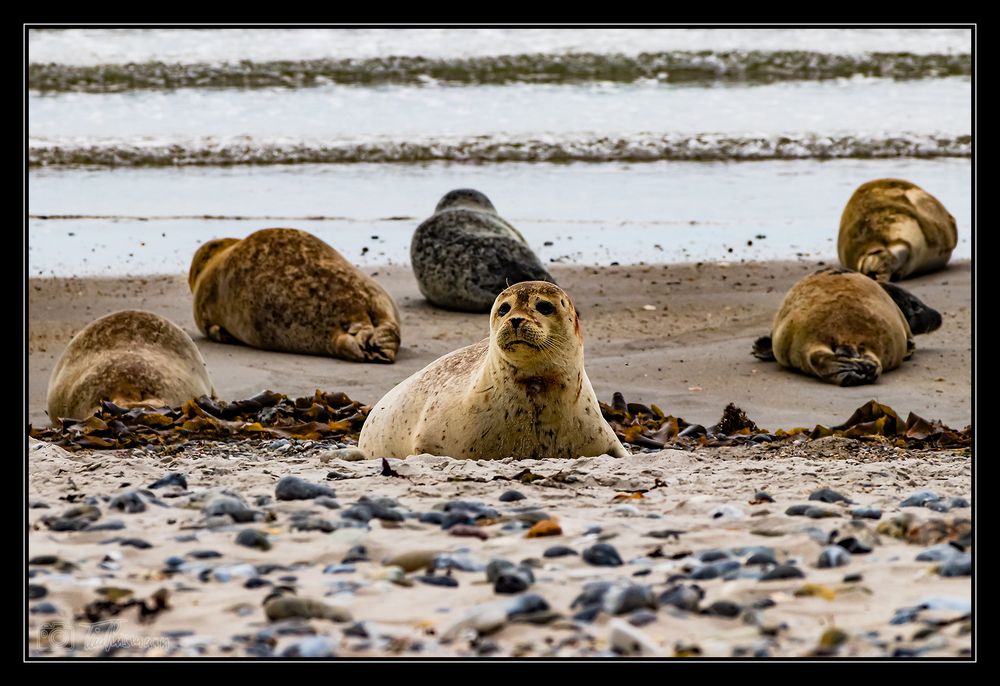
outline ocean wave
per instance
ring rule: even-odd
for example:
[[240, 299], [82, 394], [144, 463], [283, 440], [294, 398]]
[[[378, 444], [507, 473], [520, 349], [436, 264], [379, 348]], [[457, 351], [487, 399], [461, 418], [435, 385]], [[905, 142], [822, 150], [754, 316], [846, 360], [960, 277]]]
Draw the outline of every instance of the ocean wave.
[[221, 140], [206, 138], [187, 141], [125, 140], [81, 141], [30, 140], [29, 145], [29, 166], [54, 166], [145, 167], [318, 164], [459, 162], [467, 163], [535, 162], [564, 163], [574, 162], [739, 161], [787, 159], [835, 159], [971, 157], [972, 137], [908, 133], [888, 136], [826, 135], [813, 134], [766, 136], [747, 136], [712, 134], [643, 134], [624, 136], [591, 136], [516, 138], [489, 136], [453, 139], [405, 140], [373, 140], [338, 142], [282, 140], [261, 140], [245, 137]]
[[902, 79], [917, 79], [971, 75], [970, 54], [921, 54], [902, 52], [839, 54], [805, 51], [734, 50], [730, 51], [671, 51], [633, 55], [587, 53], [498, 55], [478, 57], [435, 58], [407, 56], [354, 59], [321, 59], [294, 61], [251, 61], [187, 64], [152, 62], [82, 66], [50, 63], [30, 63], [28, 73], [29, 88], [41, 92], [93, 92], [97, 93], [190, 88], [294, 88], [330, 84], [366, 85], [439, 83], [469, 85], [523, 83], [633, 82], [646, 79], [669, 83], [766, 83], [788, 80], [817, 80], [860, 76]]

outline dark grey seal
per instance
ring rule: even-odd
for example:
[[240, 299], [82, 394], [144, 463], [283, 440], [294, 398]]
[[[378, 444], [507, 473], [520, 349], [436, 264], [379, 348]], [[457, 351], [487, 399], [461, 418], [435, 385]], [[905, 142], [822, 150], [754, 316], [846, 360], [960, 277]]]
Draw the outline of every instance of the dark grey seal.
[[412, 265], [420, 290], [433, 305], [447, 309], [489, 313], [498, 294], [512, 284], [528, 281], [555, 282], [519, 232], [498, 214], [490, 201], [483, 193], [470, 189], [458, 189], [448, 193], [439, 201], [434, 213], [416, 229], [410, 248]]

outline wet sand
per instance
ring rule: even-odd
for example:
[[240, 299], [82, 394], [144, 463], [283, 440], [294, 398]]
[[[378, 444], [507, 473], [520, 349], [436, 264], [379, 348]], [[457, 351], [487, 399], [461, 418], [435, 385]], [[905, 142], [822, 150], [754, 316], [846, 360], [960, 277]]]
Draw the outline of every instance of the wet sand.
[[[786, 291], [797, 279], [818, 267], [816, 262], [804, 262], [606, 267], [552, 267], [552, 273], [573, 298], [582, 315], [588, 373], [599, 398], [608, 403], [614, 391], [621, 391], [629, 402], [655, 403], [668, 413], [705, 426], [717, 422], [726, 403], [735, 402], [760, 426], [772, 429], [841, 423], [859, 406], [873, 397], [904, 415], [911, 411], [959, 429], [971, 423], [971, 265], [968, 261], [954, 263], [945, 271], [904, 282], [905, 287], [943, 314], [944, 324], [937, 332], [917, 337], [914, 357], [870, 386], [838, 388], [757, 360], [749, 353], [755, 338], [768, 332], [771, 320]], [[148, 309], [174, 320], [193, 337], [205, 358], [219, 397], [229, 400], [246, 398], [265, 388], [293, 396], [312, 394], [316, 389], [344, 391], [354, 399], [371, 404], [403, 379], [445, 353], [480, 340], [488, 334], [487, 316], [442, 311], [427, 306], [408, 267], [366, 268], [396, 299], [402, 315], [402, 347], [395, 365], [365, 365], [326, 358], [278, 353], [210, 342], [197, 331], [190, 312], [190, 295], [185, 276], [103, 279], [29, 279], [29, 376], [28, 421], [37, 426], [46, 423], [45, 395], [50, 372], [70, 337], [94, 318], [122, 308]]]

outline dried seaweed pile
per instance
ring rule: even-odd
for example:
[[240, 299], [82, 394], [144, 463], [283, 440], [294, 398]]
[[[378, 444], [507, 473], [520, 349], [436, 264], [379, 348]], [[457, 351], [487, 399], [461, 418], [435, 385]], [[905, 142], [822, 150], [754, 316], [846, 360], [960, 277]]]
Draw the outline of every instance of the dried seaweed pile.
[[971, 425], [957, 432], [938, 421], [928, 421], [911, 412], [904, 423], [891, 407], [872, 400], [856, 410], [845, 423], [832, 427], [817, 424], [812, 430], [801, 427], [771, 432], [760, 428], [732, 403], [727, 405], [718, 424], [707, 428], [664, 413], [659, 407], [626, 402], [621, 393], [615, 393], [611, 405], [600, 403], [602, 413], [621, 440], [634, 446], [657, 449], [672, 445], [681, 446], [699, 445], [711, 447], [776, 441], [793, 437], [814, 439], [831, 436], [887, 442], [897, 446], [914, 449], [927, 448], [943, 449], [969, 447], [972, 442]]
[[187, 401], [180, 408], [124, 408], [105, 401], [94, 415], [83, 420], [61, 419], [62, 427], [29, 428], [29, 436], [54, 443], [68, 450], [127, 448], [148, 445], [164, 445], [191, 440], [236, 440], [250, 438], [285, 438], [303, 440], [332, 440], [356, 442], [370, 407], [352, 400], [343, 392], [327, 393], [317, 390], [313, 396], [294, 399], [267, 390], [249, 399], [226, 403], [204, 396]]

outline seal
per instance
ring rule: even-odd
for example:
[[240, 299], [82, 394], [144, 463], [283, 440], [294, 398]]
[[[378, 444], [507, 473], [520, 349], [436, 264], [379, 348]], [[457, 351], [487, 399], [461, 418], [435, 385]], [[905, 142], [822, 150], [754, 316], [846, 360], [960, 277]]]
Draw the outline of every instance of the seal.
[[243, 239], [225, 238], [207, 242], [195, 252], [189, 273], [189, 283], [193, 296], [194, 321], [210, 340], [226, 343], [240, 342], [258, 348], [305, 354], [325, 355], [361, 362], [394, 362], [400, 343], [399, 311], [389, 293], [319, 238], [298, 229], [273, 228], [256, 231]]
[[429, 302], [440, 308], [483, 313], [489, 312], [497, 295], [509, 285], [526, 281], [555, 281], [543, 266], [520, 232], [498, 215], [490, 200], [481, 192], [470, 189], [457, 189], [446, 194], [439, 202], [433, 215], [420, 224], [414, 234], [410, 245], [411, 263], [420, 289]]
[[370, 458], [391, 457], [400, 458], [425, 453], [468, 459], [531, 458], [572, 458], [605, 454], [621, 457], [629, 455], [601, 414], [599, 404], [584, 367], [583, 337], [578, 314], [567, 293], [551, 283], [535, 281], [515, 284], [497, 295], [490, 315], [490, 338], [443, 356], [397, 385], [373, 406], [362, 428], [358, 447]]
[[941, 327], [941, 315], [898, 285], [874, 281], [861, 273], [829, 267], [802, 278], [787, 293], [773, 321], [771, 336], [760, 337], [754, 344], [753, 356], [814, 375], [830, 383], [847, 386], [875, 383], [882, 372], [894, 369], [914, 353], [913, 335], [929, 332]]
[[861, 185], [850, 198], [842, 215], [838, 240], [838, 253], [842, 265], [881, 281], [896, 280], [940, 269], [946, 265], [957, 243], [957, 232], [955, 219], [938, 200], [914, 184], [901, 179], [879, 179]]
[[178, 326], [160, 315], [145, 311], [125, 310], [106, 315], [90, 323], [73, 337], [59, 359], [50, 377], [47, 394], [48, 415], [54, 423], [64, 418], [83, 419], [98, 410], [103, 399], [122, 407], [177, 407], [187, 400], [204, 395], [214, 396], [214, 391], [203, 359], [193, 340]]

